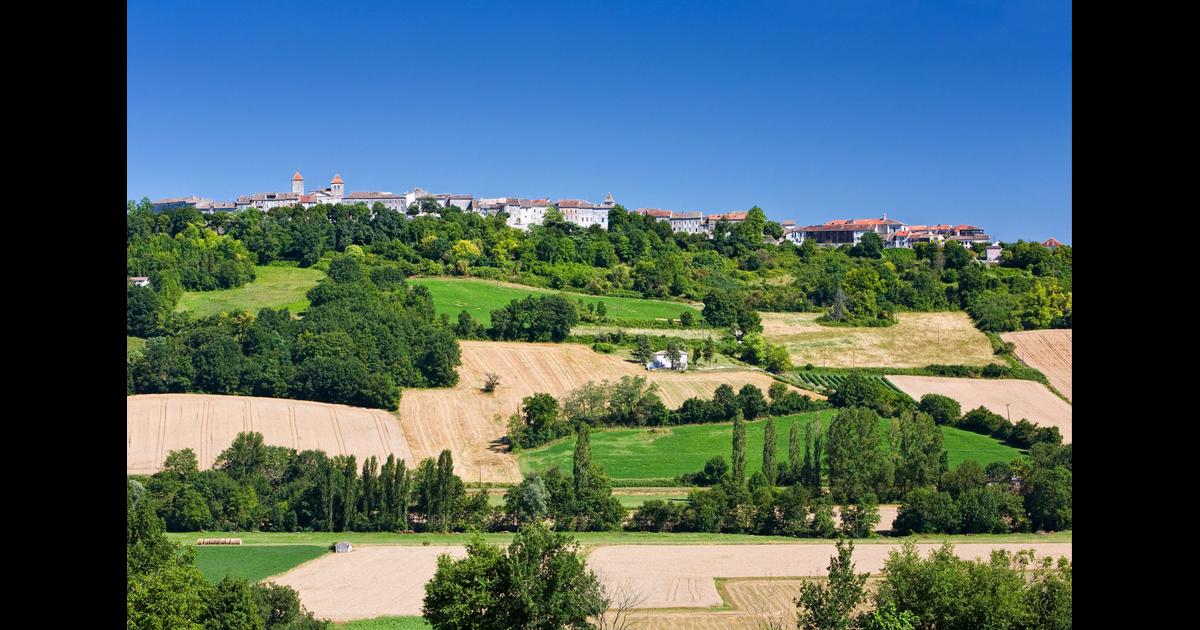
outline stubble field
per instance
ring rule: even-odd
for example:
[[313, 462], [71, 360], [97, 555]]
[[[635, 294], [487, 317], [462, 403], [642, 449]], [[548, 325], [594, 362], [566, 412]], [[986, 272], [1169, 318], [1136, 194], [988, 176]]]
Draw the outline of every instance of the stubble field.
[[982, 405], [994, 413], [1009, 417], [1014, 423], [1024, 418], [1037, 425], [1058, 427], [1066, 444], [1072, 441], [1072, 407], [1039, 382], [1011, 379], [974, 379], [939, 377], [888, 375], [888, 379], [910, 396], [918, 400], [925, 394], [932, 393], [948, 396], [959, 402], [964, 413]]
[[[640, 609], [664, 608], [663, 617], [688, 608], [699, 609], [675, 621], [691, 627], [716, 627], [708, 624], [721, 621], [723, 616], [703, 609], [723, 605], [724, 599], [718, 590], [716, 578], [801, 578], [826, 576], [830, 556], [836, 553], [833, 543], [787, 545], [669, 545], [603, 546], [592, 549], [587, 557], [588, 565], [610, 591], [631, 594]], [[425, 585], [436, 569], [436, 557], [445, 552], [458, 559], [466, 555], [463, 546], [426, 547], [366, 546], [344, 554], [328, 554], [277, 577], [273, 581], [296, 588], [304, 605], [318, 616], [343, 621], [390, 615], [419, 615]], [[774, 591], [766, 584], [747, 583], [744, 587], [725, 589], [733, 605], [762, 614], [787, 614], [787, 591]], [[1038, 556], [1072, 556], [1072, 543], [961, 543], [954, 550], [962, 558], [986, 558], [993, 549], [1034, 549]], [[856, 545], [853, 558], [858, 572], [879, 573], [890, 551], [899, 549], [899, 544]], [[941, 545], [919, 543], [918, 550], [924, 556]]]
[[1072, 400], [1072, 330], [1036, 330], [1001, 334], [1002, 340], [1014, 343], [1016, 347], [1015, 354], [1021, 361], [1045, 374], [1051, 385], [1065, 396], [1068, 400]]
[[815, 321], [821, 313], [775, 313], [761, 312], [765, 339], [773, 343], [782, 343], [788, 350], [794, 365], [803, 366], [810, 363], [818, 367], [854, 368], [859, 367], [922, 367], [933, 364], [985, 365], [993, 361], [993, 353], [987, 337], [975, 328], [966, 314], [961, 312], [897, 313], [897, 325], [879, 328], [825, 327]]
[[193, 449], [201, 469], [209, 469], [221, 451], [228, 447], [239, 432], [254, 431], [262, 433], [266, 444], [304, 450], [324, 450], [328, 455], [353, 454], [361, 461], [372, 455], [384, 461], [389, 453], [412, 462], [413, 454], [404, 433], [391, 414], [386, 411], [315, 402], [267, 398], [197, 394], [152, 394], [127, 397], [127, 474], [151, 474], [160, 470], [167, 453], [172, 450]]

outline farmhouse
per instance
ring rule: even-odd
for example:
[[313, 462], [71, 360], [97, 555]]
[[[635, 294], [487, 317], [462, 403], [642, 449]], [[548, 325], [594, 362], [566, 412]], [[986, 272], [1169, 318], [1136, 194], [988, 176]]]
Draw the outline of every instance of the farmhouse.
[[147, 277], [143, 277], [140, 276], [136, 277], [129, 277], [128, 279], [131, 284], [135, 286], [144, 287], [150, 286], [150, 279]]
[[678, 367], [673, 366], [669, 353], [665, 350], [653, 354], [650, 361], [645, 364], [647, 370], [662, 369], [676, 369], [683, 370], [687, 369], [688, 363], [687, 351], [680, 351], [679, 363]]

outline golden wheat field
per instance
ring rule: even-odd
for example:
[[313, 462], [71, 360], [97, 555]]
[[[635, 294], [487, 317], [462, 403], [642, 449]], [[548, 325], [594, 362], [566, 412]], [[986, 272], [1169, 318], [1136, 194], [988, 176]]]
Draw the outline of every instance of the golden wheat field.
[[1069, 400], [1072, 400], [1072, 329], [1064, 330], [1037, 330], [1002, 334], [1001, 339], [1016, 344], [1015, 354], [1024, 363], [1044, 373], [1052, 385]]
[[1023, 417], [1038, 426], [1057, 426], [1066, 444], [1072, 442], [1072, 406], [1054, 394], [1042, 384], [1034, 381], [1010, 379], [975, 379], [919, 376], [896, 376], [890, 375], [886, 378], [910, 396], [917, 400], [926, 394], [933, 393], [947, 396], [959, 402], [963, 413], [982, 406], [993, 412], [1008, 417], [1015, 423]]
[[897, 325], [880, 328], [852, 328], [823, 326], [815, 321], [819, 313], [761, 313], [765, 339], [773, 343], [782, 343], [788, 350], [794, 365], [803, 366], [810, 363], [818, 367], [922, 367], [933, 364], [985, 365], [994, 361], [991, 345], [986, 336], [974, 327], [967, 315], [961, 312], [897, 313]]

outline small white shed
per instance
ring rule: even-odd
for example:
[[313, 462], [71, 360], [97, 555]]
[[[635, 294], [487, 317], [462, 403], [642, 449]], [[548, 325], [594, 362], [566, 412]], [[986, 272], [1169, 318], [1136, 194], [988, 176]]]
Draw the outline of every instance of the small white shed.
[[335, 549], [335, 553], [344, 553], [349, 552], [353, 550], [352, 544], [347, 541], [336, 542]]

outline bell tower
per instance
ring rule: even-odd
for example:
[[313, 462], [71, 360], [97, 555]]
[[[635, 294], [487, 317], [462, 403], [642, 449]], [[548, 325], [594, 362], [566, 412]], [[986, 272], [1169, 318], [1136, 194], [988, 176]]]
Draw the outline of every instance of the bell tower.
[[292, 178], [292, 185], [291, 192], [301, 195], [304, 195], [304, 180], [300, 172], [296, 171]]
[[341, 174], [335, 174], [335, 176], [331, 182], [331, 195], [339, 198], [344, 197], [344, 182], [340, 175]]

